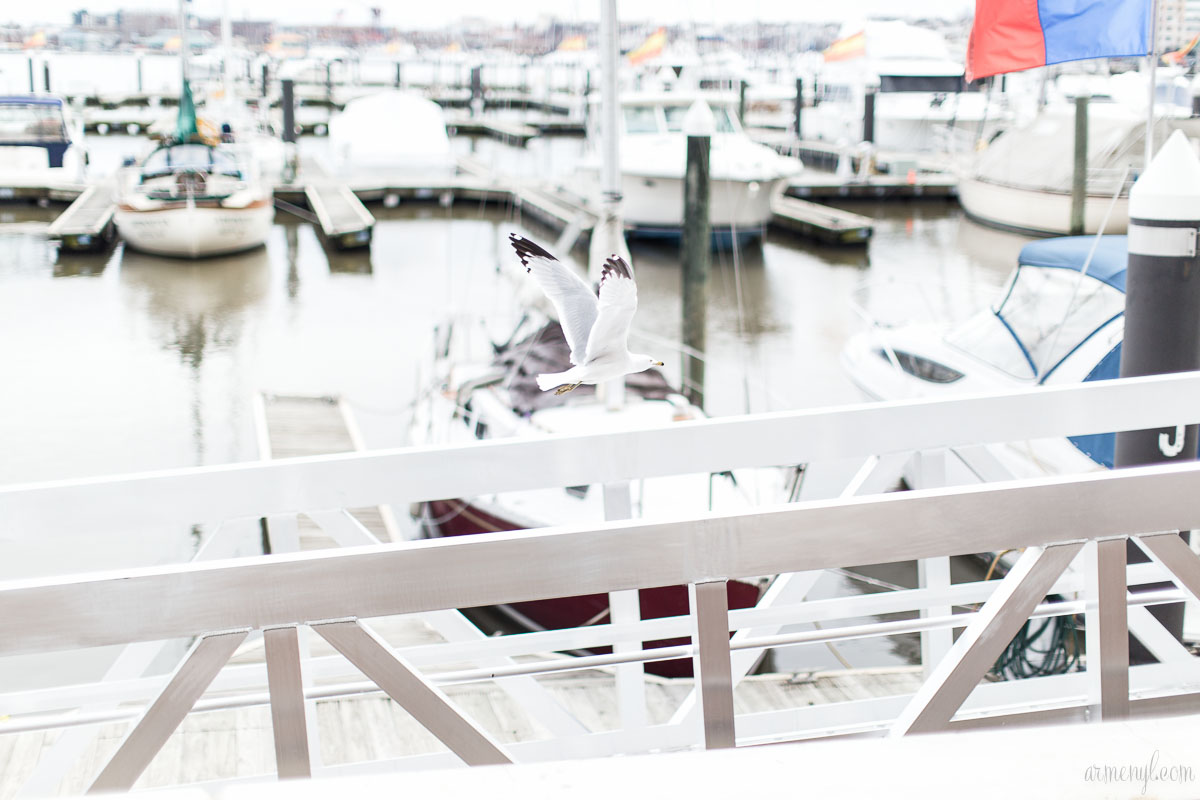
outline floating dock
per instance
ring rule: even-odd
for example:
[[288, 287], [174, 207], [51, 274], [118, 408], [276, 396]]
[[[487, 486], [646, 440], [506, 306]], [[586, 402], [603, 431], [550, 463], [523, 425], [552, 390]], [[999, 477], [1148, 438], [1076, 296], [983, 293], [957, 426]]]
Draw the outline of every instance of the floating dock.
[[323, 234], [327, 240], [340, 249], [351, 249], [370, 246], [375, 219], [351, 189], [344, 184], [319, 181], [305, 185], [304, 194], [307, 204], [314, 214]]
[[116, 208], [112, 186], [108, 183], [89, 187], [60, 214], [49, 227], [47, 233], [48, 237], [60, 241], [63, 249], [76, 252], [94, 252], [106, 248], [112, 241], [115, 235], [114, 215]]
[[[329, 396], [291, 396], [260, 394], [254, 398], [256, 432], [260, 458], [264, 460], [363, 451], [364, 447], [352, 410], [342, 399]], [[402, 539], [394, 514], [388, 506], [348, 509], [349, 514], [381, 543]], [[324, 532], [318, 521], [308, 517], [285, 520], [267, 520], [268, 527], [288, 526], [302, 551], [336, 546], [337, 542]]]
[[784, 195], [777, 195], [771, 202], [772, 215], [771, 226], [831, 244], [866, 244], [873, 235], [873, 221], [869, 217]]
[[[135, 788], [139, 790], [261, 776], [276, 786], [271, 710], [265, 703], [245, 704], [234, 698], [213, 698], [214, 711], [188, 715], [148, 766]], [[320, 776], [331, 777], [346, 773], [358, 762], [409, 758], [408, 767], [456, 767], [462, 763], [395, 701], [376, 692], [316, 700], [310, 723], [316, 731], [313, 758]], [[912, 693], [922, 682], [919, 668], [895, 668], [793, 675], [782, 674], [747, 677], [736, 686], [734, 697], [735, 707], [741, 714], [780, 708], [806, 708], [824, 703]], [[452, 702], [519, 757], [533, 759], [547, 748], [543, 726], [497, 682], [441, 686]], [[588, 670], [537, 677], [537, 684], [551, 699], [593, 731], [619, 731], [621, 718], [616, 682], [610, 671]], [[0, 737], [0, 762], [7, 765], [0, 777], [0, 797], [13, 797], [30, 777], [39, 758], [52, 753], [57, 732], [37, 731]], [[81, 795], [121, 741], [128, 724], [122, 721], [91, 728], [98, 732], [66, 774], [59, 789], [68, 795]], [[647, 675], [645, 706], [650, 725], [665, 724], [692, 687], [692, 679], [663, 679]], [[394, 648], [405, 648], [443, 639], [411, 617], [371, 620], [371, 627]], [[256, 669], [262, 674], [261, 696], [267, 692], [262, 641], [248, 641], [230, 661], [230, 667], [241, 670]], [[327, 661], [337, 655], [318, 637], [310, 637], [311, 657]], [[305, 692], [319, 697], [331, 674]], [[209, 796], [195, 788], [189, 790], [197, 797]]]
[[532, 139], [542, 134], [539, 129], [518, 121], [505, 120], [457, 114], [447, 118], [446, 125], [450, 135], [486, 135], [506, 143], [524, 146]]

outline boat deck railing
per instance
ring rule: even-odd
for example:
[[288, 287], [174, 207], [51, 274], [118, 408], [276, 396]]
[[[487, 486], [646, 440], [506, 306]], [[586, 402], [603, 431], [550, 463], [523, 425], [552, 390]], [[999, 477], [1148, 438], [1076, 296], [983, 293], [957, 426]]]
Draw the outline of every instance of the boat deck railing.
[[[185, 640], [189, 653], [168, 676], [144, 677], [132, 660], [100, 683], [0, 693], [0, 735], [97, 726], [122, 719], [136, 722], [90, 784], [93, 791], [129, 789], [189, 711], [270, 704], [279, 777], [444, 765], [443, 754], [405, 756], [390, 762], [320, 767], [309, 748], [316, 701], [371, 691], [387, 693], [467, 765], [732, 746], [849, 734], [897, 736], [938, 730], [1192, 713], [1200, 711], [1200, 669], [1195, 658], [1146, 609], [1200, 594], [1200, 559], [1176, 533], [1200, 527], [1200, 464], [1191, 463], [1011, 481], [983, 445], [1200, 422], [1200, 372], [957, 398], [886, 403], [687, 422], [661, 429], [299, 458], [0, 488], [0, 526], [9, 548], [90, 546], [158, 535], [174, 526], [202, 524], [206, 534], [195, 562], [0, 583], [0, 657]], [[914, 694], [734, 714], [733, 689], [768, 648], [901, 634], [920, 633], [925, 680]], [[344, 509], [586, 483], [603, 486], [610, 522], [383, 546]], [[862, 458], [862, 467], [840, 498], [728, 514], [628, 521], [629, 482], [644, 477], [807, 463], [833, 458]], [[1081, 672], [1017, 680], [985, 681], [1001, 651], [1032, 617], [1083, 615], [1086, 629]], [[611, 620], [589, 627], [490, 637], [462, 626], [456, 609], [591, 593], [610, 593]], [[601, 666], [615, 668], [622, 724], [615, 730], [592, 730], [557, 704], [535, 676]], [[442, 686], [493, 680], [546, 727], [543, 739], [512, 743], [456, 708]], [[921, 564], [918, 588], [820, 600], [804, 599], [823, 570], [912, 560]], [[648, 660], [691, 657], [698, 677], [668, 724], [647, 723], [642, 665]], [[920, 469], [943, 473], [952, 458], [970, 464], [982, 484], [876, 495], [912, 460]], [[1023, 553], [1003, 580], [951, 583], [949, 556], [1022, 549]], [[374, 617], [420, 614], [447, 641], [393, 649], [372, 629]], [[688, 585], [692, 607], [685, 617], [639, 620], [636, 589]], [[347, 548], [298, 554], [287, 523], [305, 514]], [[777, 574], [757, 608], [727, 608], [727, 580]], [[217, 560], [259, 529], [264, 518], [277, 555]], [[251, 636], [263, 639], [266, 663], [225, 666], [238, 647]], [[1159, 663], [1129, 666], [1129, 632], [1151, 651]], [[1126, 541], [1135, 541], [1153, 560], [1125, 569]], [[338, 654], [311, 658], [304, 643], [314, 633]], [[642, 642], [691, 635], [690, 644], [651, 651]], [[615, 651], [603, 656], [546, 656], [604, 645]], [[58, 753], [43, 768], [61, 777], [72, 761]], [[786, 631], [800, 623], [820, 623], [799, 634]], [[854, 622], [878, 614], [893, 621]]]

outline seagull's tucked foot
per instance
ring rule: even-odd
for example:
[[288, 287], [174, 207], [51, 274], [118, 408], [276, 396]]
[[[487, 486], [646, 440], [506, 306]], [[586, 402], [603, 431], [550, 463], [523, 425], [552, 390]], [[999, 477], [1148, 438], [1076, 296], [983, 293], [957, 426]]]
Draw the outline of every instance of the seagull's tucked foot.
[[575, 383], [573, 384], [567, 384], [559, 387], [555, 392], [556, 395], [561, 395], [571, 391], [579, 387], [582, 383]]

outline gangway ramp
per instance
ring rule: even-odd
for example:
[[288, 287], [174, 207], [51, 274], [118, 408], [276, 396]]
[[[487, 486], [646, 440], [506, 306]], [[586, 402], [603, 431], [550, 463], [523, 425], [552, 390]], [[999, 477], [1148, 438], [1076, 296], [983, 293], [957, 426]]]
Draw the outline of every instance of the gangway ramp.
[[86, 252], [103, 249], [112, 241], [115, 231], [114, 214], [116, 209], [113, 187], [109, 184], [90, 186], [62, 212], [50, 225], [47, 232], [49, 238], [59, 240], [63, 248], [71, 251]]
[[347, 185], [324, 181], [308, 183], [305, 189], [306, 201], [316, 217], [324, 236], [336, 247], [347, 249], [370, 246], [375, 218]]
[[[255, 396], [255, 416], [259, 455], [263, 460], [355, 452], [365, 449], [351, 408], [343, 399], [329, 396], [276, 395], [262, 393]], [[403, 538], [389, 506], [348, 509], [351, 516], [381, 542], [397, 541]], [[309, 516], [303, 514], [295, 523], [301, 551], [337, 546], [335, 541]], [[293, 524], [290, 520], [269, 520], [265, 523], [270, 528]]]

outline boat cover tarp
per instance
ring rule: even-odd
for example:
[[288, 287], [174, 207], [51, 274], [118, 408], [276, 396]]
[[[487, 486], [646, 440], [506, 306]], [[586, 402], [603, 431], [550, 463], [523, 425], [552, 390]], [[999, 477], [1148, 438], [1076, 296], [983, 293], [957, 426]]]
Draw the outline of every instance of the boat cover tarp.
[[[585, 384], [565, 395], [555, 395], [552, 391], [544, 392], [537, 387], [536, 376], [540, 373], [552, 373], [564, 371], [572, 367], [569, 358], [570, 351], [559, 323], [551, 320], [536, 332], [518, 342], [505, 346], [498, 351], [493, 362], [495, 366], [502, 366], [510, 377], [508, 385], [511, 405], [518, 414], [527, 415], [535, 411], [564, 404], [576, 398], [594, 395], [596, 387]], [[663, 399], [680, 391], [669, 384], [661, 372], [653, 369], [626, 376], [626, 389], [634, 394], [651, 399]]]
[[1127, 263], [1127, 237], [1123, 235], [1109, 235], [1101, 237], [1097, 244], [1095, 236], [1060, 237], [1036, 241], [1027, 245], [1021, 250], [1018, 261], [1021, 266], [1060, 268], [1081, 271], [1093, 246], [1096, 248], [1086, 274], [1124, 292]]

